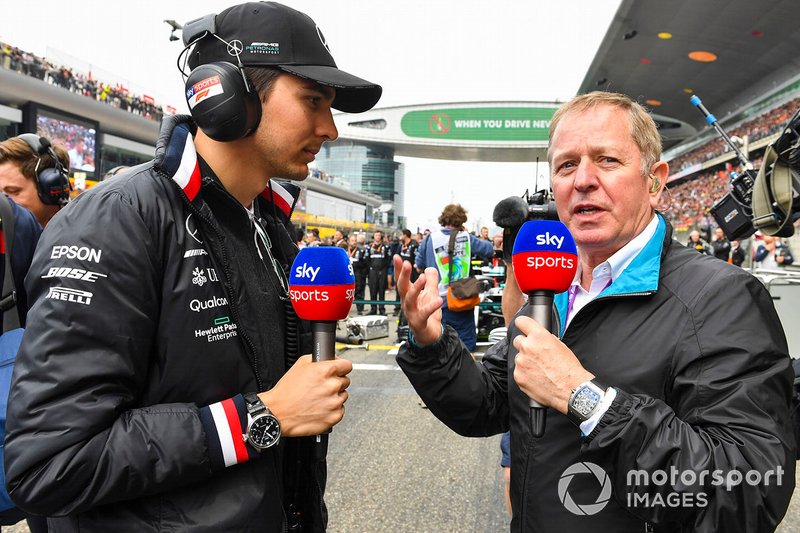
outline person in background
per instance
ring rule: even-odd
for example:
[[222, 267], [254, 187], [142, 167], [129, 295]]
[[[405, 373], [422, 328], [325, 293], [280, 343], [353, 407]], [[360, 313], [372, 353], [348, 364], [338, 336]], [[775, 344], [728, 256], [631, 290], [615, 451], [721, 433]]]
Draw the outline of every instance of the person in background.
[[340, 247], [346, 249], [348, 248], [348, 240], [346, 235], [340, 230], [336, 230], [333, 236], [332, 242], [334, 246]]
[[[25, 511], [47, 515], [49, 530], [93, 532], [198, 531], [321, 532], [327, 528], [325, 448], [315, 440], [343, 419], [352, 363], [339, 359], [311, 363], [311, 324], [298, 318], [291, 304], [286, 274], [298, 253], [290, 233], [291, 208], [300, 188], [291, 182], [307, 179], [310, 163], [323, 144], [338, 137], [331, 109], [362, 113], [378, 103], [381, 87], [337, 69], [319, 27], [308, 15], [274, 2], [249, 2], [183, 24], [191, 116], [167, 116], [162, 122], [154, 159], [86, 191], [51, 220], [40, 241], [27, 280], [32, 305], [14, 370], [5, 443], [6, 482], [11, 498]], [[279, 42], [280, 54], [264, 54], [262, 44]], [[198, 101], [193, 90], [223, 84]], [[237, 104], [220, 117], [219, 102]]]
[[783, 243], [780, 237], [765, 235], [764, 234], [762, 244], [757, 247], [754, 258], [757, 268], [771, 269], [775, 270], [793, 264], [793, 256], [788, 246]]
[[320, 239], [319, 228], [311, 228], [306, 231], [306, 237], [305, 241], [307, 247], [314, 247], [323, 245]]
[[448, 204], [443, 209], [438, 221], [442, 228], [432, 233], [423, 240], [416, 258], [416, 266], [418, 270], [423, 271], [428, 268], [437, 268], [439, 279], [437, 291], [442, 301], [443, 322], [455, 329], [469, 351], [475, 350], [477, 342], [474, 310], [456, 312], [449, 310], [446, 303], [446, 295], [450, 280], [449, 275], [450, 270], [448, 249], [451, 233], [456, 231], [456, 236], [452, 271], [454, 280], [465, 278], [470, 275], [470, 264], [473, 257], [483, 259], [493, 257], [493, 247], [491, 241], [484, 241], [468, 233], [464, 228], [467, 218], [467, 211], [459, 204]]
[[710, 246], [702, 239], [699, 231], [695, 230], [690, 233], [686, 246], [702, 254], [709, 255], [713, 255], [713, 252]]
[[373, 233], [373, 242], [368, 246], [369, 268], [368, 281], [370, 296], [370, 300], [373, 301], [370, 313], [372, 315], [385, 315], [385, 308], [384, 303], [388, 276], [388, 265], [391, 260], [390, 245], [385, 241], [383, 232], [379, 230]]
[[[21, 328], [25, 328], [28, 309], [28, 300], [24, 282], [26, 276], [29, 271], [35, 249], [42, 231], [41, 225], [30, 211], [8, 198], [13, 213], [13, 241], [10, 246], [6, 246], [7, 233], [0, 222], [0, 242], [4, 243], [0, 251], [0, 284], [5, 277], [5, 255], [11, 249], [11, 255], [10, 259], [14, 281], [16, 308]], [[47, 533], [47, 521], [45, 517], [32, 515], [19, 508], [15, 507], [4, 511], [0, 512], [0, 525], [13, 525], [25, 519], [30, 533]]]
[[[366, 236], [363, 232], [356, 235], [351, 234], [348, 251], [354, 271], [355, 287], [354, 298], [356, 302], [363, 302], [365, 295], [365, 290], [370, 269], [369, 260], [369, 247], [365, 244]], [[355, 303], [358, 316], [364, 315], [364, 303]]]
[[736, 266], [741, 267], [744, 262], [746, 256], [739, 240], [735, 240], [731, 242], [731, 262]]
[[486, 226], [482, 227], [481, 226], [479, 238], [482, 240], [487, 240], [487, 241], [491, 240], [489, 236], [489, 230]]
[[[511, 430], [511, 531], [582, 531], [588, 527], [617, 533], [664, 532], [745, 532], [773, 530], [783, 518], [794, 490], [796, 446], [790, 409], [793, 375], [786, 339], [769, 293], [761, 282], [742, 269], [695, 252], [675, 242], [668, 221], [656, 210], [670, 167], [661, 157], [661, 139], [653, 118], [637, 103], [621, 93], [594, 92], [577, 96], [557, 110], [551, 121], [548, 157], [558, 215], [577, 244], [577, 271], [568, 290], [554, 296], [560, 327], [556, 336], [527, 316], [517, 316], [508, 335], [490, 348], [481, 361], [475, 361], [453, 328], [443, 324], [436, 269], [430, 269], [414, 284], [410, 284], [410, 266], [395, 258], [402, 306], [409, 323], [408, 341], [399, 348], [397, 362], [431, 412], [461, 436], [489, 436]], [[770, 483], [715, 484], [696, 478], [701, 472], [727, 475], [757, 472], [761, 481], [769, 473]], [[532, 435], [530, 399], [546, 408], [547, 426], [542, 436]], [[658, 472], [678, 472], [677, 480], [650, 482]], [[648, 505], [643, 502], [667, 502], [676, 493], [686, 505]], [[689, 471], [696, 475], [691, 482], [682, 476]]]
[[[43, 229], [68, 200], [70, 187], [66, 171], [69, 167], [69, 158], [66, 152], [61, 146], [51, 145], [48, 150], [49, 140], [42, 143], [37, 135], [26, 134], [22, 136], [12, 137], [0, 143], [0, 190], [7, 195], [18, 204], [32, 212]], [[38, 177], [49, 171], [47, 183], [41, 183]]]
[[717, 227], [714, 231], [714, 240], [712, 240], [711, 245], [713, 252], [713, 256], [724, 261], [729, 262], [731, 255], [731, 244], [724, 235], [722, 228]]

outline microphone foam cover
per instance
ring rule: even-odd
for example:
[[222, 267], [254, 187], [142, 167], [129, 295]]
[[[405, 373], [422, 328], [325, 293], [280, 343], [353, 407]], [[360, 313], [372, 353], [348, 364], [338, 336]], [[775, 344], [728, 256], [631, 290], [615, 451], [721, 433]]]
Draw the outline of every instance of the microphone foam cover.
[[493, 221], [499, 226], [503, 228], [511, 228], [519, 226], [527, 219], [528, 213], [528, 204], [520, 197], [513, 196], [500, 201], [495, 207], [493, 213]]
[[512, 254], [512, 262], [516, 279], [521, 290], [528, 294], [537, 290], [551, 291], [558, 293], [566, 291], [570, 286], [576, 273], [578, 264], [577, 249], [573, 238], [564, 224], [560, 221], [544, 220], [534, 220], [523, 223], [516, 238]]
[[353, 303], [355, 282], [353, 270], [349, 257], [344, 249], [337, 247], [308, 247], [300, 250], [293, 263], [289, 279], [289, 293], [294, 310], [301, 319], [316, 321], [334, 321], [346, 318]]

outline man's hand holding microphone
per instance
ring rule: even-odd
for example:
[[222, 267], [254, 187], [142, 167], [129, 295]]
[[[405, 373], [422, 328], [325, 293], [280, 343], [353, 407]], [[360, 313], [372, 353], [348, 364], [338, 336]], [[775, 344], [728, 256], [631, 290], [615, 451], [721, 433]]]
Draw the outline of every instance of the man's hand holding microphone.
[[352, 362], [338, 358], [334, 355], [336, 321], [346, 317], [354, 299], [354, 278], [349, 258], [343, 249], [335, 247], [314, 247], [302, 249], [294, 261], [289, 281], [290, 299], [299, 318], [312, 321], [313, 341], [313, 354], [302, 356], [271, 390], [259, 394], [260, 398], [280, 422], [282, 436], [308, 436], [325, 434], [344, 417], [344, 405], [348, 398], [347, 389], [350, 383], [348, 375], [352, 370]]

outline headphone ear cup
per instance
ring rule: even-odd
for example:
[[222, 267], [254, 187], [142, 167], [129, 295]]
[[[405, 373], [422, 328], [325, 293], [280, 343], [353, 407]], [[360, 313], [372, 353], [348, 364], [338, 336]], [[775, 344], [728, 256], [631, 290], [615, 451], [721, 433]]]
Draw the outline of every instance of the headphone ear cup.
[[217, 62], [197, 66], [186, 80], [186, 99], [193, 119], [199, 128], [212, 139], [223, 142], [235, 141], [244, 137], [256, 130], [261, 118], [261, 103], [256, 91], [248, 89], [244, 82], [243, 73], [238, 67], [228, 62]]
[[37, 186], [39, 198], [44, 204], [62, 206], [66, 204], [69, 198], [69, 192], [71, 188], [67, 175], [62, 171], [60, 167], [56, 168], [51, 167], [41, 170], [37, 175]]

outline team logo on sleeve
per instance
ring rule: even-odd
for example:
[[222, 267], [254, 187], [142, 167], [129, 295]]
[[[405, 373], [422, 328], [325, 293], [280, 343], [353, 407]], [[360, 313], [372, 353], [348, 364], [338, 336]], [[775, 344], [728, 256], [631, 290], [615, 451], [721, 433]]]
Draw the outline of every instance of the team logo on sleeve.
[[66, 301], [90, 306], [93, 295], [93, 293], [86, 291], [63, 287], [50, 287], [47, 298], [52, 299]]

